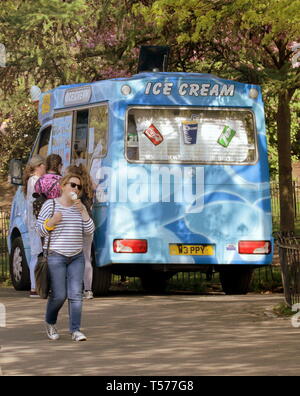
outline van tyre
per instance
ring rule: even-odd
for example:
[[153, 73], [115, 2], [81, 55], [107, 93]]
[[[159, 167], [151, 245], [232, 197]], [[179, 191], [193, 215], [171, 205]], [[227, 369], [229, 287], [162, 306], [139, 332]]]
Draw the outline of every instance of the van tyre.
[[94, 267], [93, 272], [93, 283], [92, 288], [94, 296], [104, 296], [108, 294], [111, 283], [111, 279], [112, 275], [110, 267]]
[[26, 258], [23, 242], [21, 237], [17, 237], [17, 238], [13, 240], [12, 247], [10, 255], [10, 274], [12, 283], [15, 289], [19, 291], [26, 291], [30, 290], [31, 285], [30, 278], [30, 274]]
[[253, 269], [246, 268], [246, 269], [242, 268], [238, 268], [226, 268], [220, 270], [220, 279], [224, 293], [230, 295], [244, 295], [248, 293], [250, 288], [253, 273]]

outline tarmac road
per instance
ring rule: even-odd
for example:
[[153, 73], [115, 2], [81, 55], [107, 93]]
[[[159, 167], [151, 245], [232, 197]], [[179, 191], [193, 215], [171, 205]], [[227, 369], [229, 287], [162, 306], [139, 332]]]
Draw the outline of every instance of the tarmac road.
[[171, 376], [180, 375], [300, 375], [300, 329], [292, 327], [290, 318], [276, 318], [270, 312], [272, 307], [283, 301], [282, 295], [262, 295], [250, 294], [246, 296], [204, 295], [191, 294], [149, 295], [125, 292], [84, 302], [83, 330], [88, 337], [88, 342], [73, 343], [68, 332], [67, 303], [63, 309], [58, 326], [62, 338], [56, 342], [48, 340], [44, 332], [43, 323], [45, 301], [28, 299], [28, 293], [18, 292], [8, 288], [0, 288], [0, 304], [4, 304], [6, 309], [6, 327], [0, 328], [0, 375], [8, 376], [63, 375], [105, 375], [109, 376], [126, 375], [167, 375]]

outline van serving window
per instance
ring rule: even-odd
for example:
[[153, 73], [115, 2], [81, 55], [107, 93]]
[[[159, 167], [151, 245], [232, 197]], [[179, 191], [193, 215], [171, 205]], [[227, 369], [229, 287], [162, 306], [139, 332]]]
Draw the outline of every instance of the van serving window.
[[88, 146], [89, 162], [91, 162], [93, 158], [102, 158], [107, 155], [108, 123], [108, 104], [90, 108], [89, 111], [89, 137]]
[[252, 111], [245, 109], [183, 108], [162, 108], [138, 107], [128, 109], [127, 120], [127, 134], [126, 157], [131, 162], [149, 162], [216, 164], [254, 164], [257, 160], [256, 133], [255, 122]]
[[51, 130], [51, 126], [50, 126], [40, 131], [37, 141], [37, 143], [34, 150], [33, 155], [39, 155], [44, 158], [46, 158], [48, 153], [49, 142], [50, 138]]
[[88, 126], [89, 110], [85, 110], [76, 112], [76, 117], [75, 132], [73, 142], [72, 159], [75, 164], [78, 165], [80, 164], [87, 165], [87, 148], [88, 130]]
[[108, 115], [108, 108], [107, 104], [104, 104], [86, 109], [74, 111], [73, 141], [72, 144], [72, 154], [71, 161], [76, 165], [82, 164], [86, 166], [91, 167], [94, 160], [96, 159], [100, 159], [106, 156], [107, 152]]
[[66, 167], [70, 165], [71, 139], [72, 141], [72, 130], [73, 112], [62, 112], [55, 114], [53, 121], [52, 142], [51, 153], [60, 155], [63, 161], [63, 172]]

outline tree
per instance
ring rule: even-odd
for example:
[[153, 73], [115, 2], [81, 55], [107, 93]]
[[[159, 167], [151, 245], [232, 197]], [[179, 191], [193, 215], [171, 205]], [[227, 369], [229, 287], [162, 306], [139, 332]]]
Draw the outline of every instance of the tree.
[[27, 90], [33, 82], [43, 88], [59, 84], [66, 84], [71, 76], [76, 79], [74, 67], [74, 59], [76, 52], [72, 45], [75, 37], [84, 23], [84, 18], [86, 7], [84, 0], [76, 0], [70, 1], [54, 0], [50, 2], [46, 0], [6, 0], [1, 3], [2, 10], [0, 20], [0, 40], [6, 47], [8, 55], [7, 67], [0, 70], [0, 82], [4, 95], [13, 94], [21, 84]]
[[21, 87], [27, 90], [34, 84], [46, 89], [62, 84], [67, 84], [98, 80], [115, 77], [126, 76], [136, 68], [138, 52], [136, 47], [149, 39], [149, 32], [153, 33], [146, 25], [142, 26], [134, 16], [131, 9], [135, 1], [99, 0], [28, 0], [5, 0], [1, 2], [2, 9], [0, 17], [0, 42], [5, 45], [7, 53], [7, 66], [0, 69], [0, 86], [3, 96], [13, 94]]
[[[29, 154], [29, 148], [36, 135], [38, 128], [32, 128], [36, 123], [37, 117], [35, 112], [24, 104], [29, 103], [29, 90], [32, 85], [37, 85], [44, 91], [59, 85], [99, 80], [116, 77], [124, 77], [136, 70], [138, 54], [137, 46], [152, 37], [152, 31], [147, 24], [141, 25], [139, 20], [133, 16], [132, 6], [137, 1], [95, 0], [2, 0], [0, 16], [0, 43], [5, 46], [7, 54], [6, 67], [0, 67], [0, 98], [1, 102], [0, 125], [9, 113], [11, 121], [5, 131], [9, 139], [0, 143], [2, 148], [6, 153], [0, 161], [0, 172], [7, 172], [7, 162], [14, 154], [25, 159]], [[20, 108], [24, 109], [24, 123], [21, 122], [22, 114]]]
[[[291, 147], [291, 114], [290, 107], [293, 96], [300, 87], [300, 68], [291, 62], [295, 54], [293, 48], [300, 39], [300, 0], [226, 0], [158, 0], [149, 5], [142, 5], [136, 6], [137, 12], [142, 12], [146, 20], [155, 22], [156, 26], [163, 38], [167, 38], [168, 30], [172, 29], [172, 40], [176, 39], [176, 45], [192, 48], [196, 67], [203, 71], [217, 72], [220, 76], [236, 78], [241, 81], [261, 84], [269, 89], [276, 98], [277, 104], [277, 112], [276, 116], [281, 212], [281, 231], [294, 231], [294, 216], [292, 186]], [[193, 60], [188, 56], [185, 62], [190, 64]]]
[[8, 120], [7, 125], [4, 129], [0, 131], [0, 150], [1, 154], [0, 161], [0, 176], [7, 175], [8, 168], [10, 159], [15, 158], [21, 159], [25, 161], [27, 160], [32, 148], [40, 127], [37, 115], [37, 110], [30, 104], [21, 104], [20, 102], [19, 107], [14, 108], [14, 114]]

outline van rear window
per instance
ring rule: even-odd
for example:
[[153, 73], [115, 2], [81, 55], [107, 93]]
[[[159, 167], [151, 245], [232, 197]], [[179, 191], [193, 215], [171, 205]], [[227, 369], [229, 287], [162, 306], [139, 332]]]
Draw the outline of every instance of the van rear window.
[[256, 132], [254, 116], [250, 110], [246, 109], [184, 108], [136, 107], [129, 109], [127, 114], [126, 155], [129, 162], [151, 162], [215, 164], [251, 164], [257, 162]]

